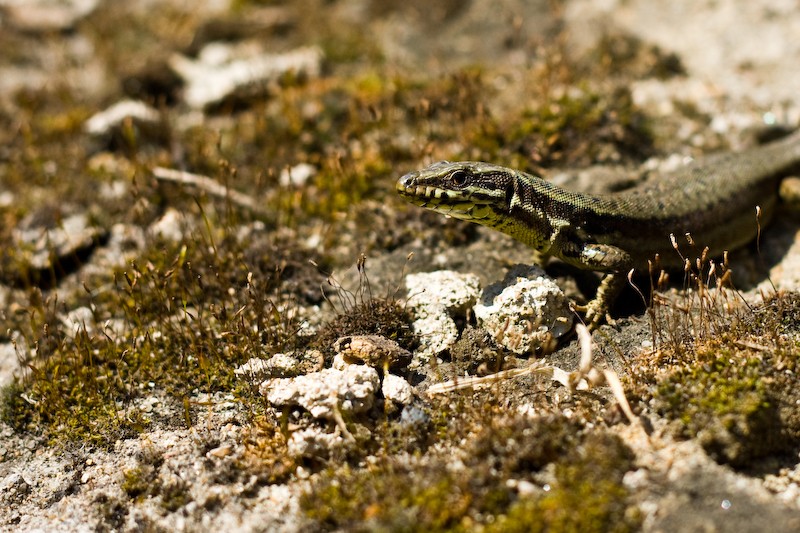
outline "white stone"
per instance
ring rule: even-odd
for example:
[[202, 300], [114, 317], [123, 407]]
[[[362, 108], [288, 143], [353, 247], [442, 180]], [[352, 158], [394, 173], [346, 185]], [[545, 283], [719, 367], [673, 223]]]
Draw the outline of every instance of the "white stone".
[[441, 305], [432, 305], [416, 309], [417, 317], [412, 324], [412, 329], [419, 339], [420, 345], [414, 353], [414, 358], [410, 366], [413, 368], [425, 363], [452, 347], [458, 339], [458, 330], [455, 322], [450, 316], [445, 307]]
[[152, 236], [157, 236], [169, 241], [175, 242], [179, 242], [183, 240], [185, 231], [187, 224], [187, 219], [184, 214], [173, 208], [168, 208], [159, 220], [150, 225], [147, 232]]
[[258, 53], [219, 43], [210, 43], [198, 56], [197, 61], [181, 55], [174, 55], [170, 60], [170, 67], [187, 82], [183, 97], [188, 105], [194, 108], [202, 108], [221, 101], [241, 90], [265, 92], [271, 83], [287, 72], [295, 72], [314, 77], [319, 75], [323, 54], [318, 47], [303, 47], [281, 54]]
[[408, 306], [416, 317], [411, 327], [420, 339], [420, 346], [415, 352], [411, 367], [419, 367], [451, 347], [458, 340], [458, 329], [452, 316], [463, 315], [475, 304], [480, 293], [480, 282], [475, 274], [464, 274], [447, 270], [425, 273], [409, 274], [405, 280], [407, 291]]
[[290, 437], [287, 443], [287, 448], [288, 454], [294, 457], [326, 457], [330, 455], [330, 451], [340, 447], [344, 444], [344, 440], [338, 431], [334, 432], [327, 432], [325, 429], [316, 427], [308, 427], [293, 432]]
[[251, 358], [244, 364], [234, 370], [236, 375], [249, 377], [255, 379], [263, 379], [267, 377], [290, 377], [295, 376], [300, 373], [300, 369], [302, 362], [290, 353], [286, 354], [282, 353], [277, 353], [267, 359], [259, 358]]
[[408, 298], [408, 306], [414, 309], [431, 306], [442, 306], [450, 313], [464, 313], [475, 304], [480, 293], [480, 285], [479, 278], [473, 274], [464, 274], [447, 270], [425, 273], [409, 274], [405, 280]]
[[317, 174], [317, 168], [311, 164], [305, 163], [301, 163], [292, 167], [288, 167], [281, 171], [279, 178], [279, 184], [284, 187], [289, 186], [302, 186], [312, 177]]
[[127, 118], [141, 124], [149, 124], [156, 125], [160, 120], [160, 116], [157, 110], [140, 101], [129, 100], [125, 100], [115, 104], [101, 112], [97, 113], [87, 120], [85, 124], [85, 128], [88, 133], [92, 135], [104, 135], [119, 127]]
[[95, 325], [94, 314], [90, 308], [83, 306], [72, 310], [64, 315], [59, 315], [59, 318], [65, 327], [65, 332], [68, 336], [73, 337], [79, 332], [84, 330], [88, 333], [92, 333], [95, 329]]
[[413, 399], [413, 388], [409, 382], [402, 377], [391, 374], [386, 374], [383, 379], [382, 386], [382, 392], [384, 397], [398, 404], [405, 405], [410, 404]]
[[508, 273], [502, 281], [491, 285], [486, 288], [474, 310], [479, 325], [488, 331], [498, 343], [518, 354], [530, 353], [545, 343], [558, 338], [570, 331], [573, 318], [568, 299], [551, 278], [547, 277], [543, 270], [537, 266], [516, 265]]
[[377, 371], [371, 367], [360, 365], [348, 365], [343, 371], [330, 368], [293, 378], [278, 378], [265, 380], [260, 387], [261, 392], [273, 406], [279, 407], [288, 406], [299, 406], [309, 411], [314, 418], [332, 419], [337, 408], [344, 412], [359, 413], [366, 411], [372, 406], [379, 386], [379, 377]]

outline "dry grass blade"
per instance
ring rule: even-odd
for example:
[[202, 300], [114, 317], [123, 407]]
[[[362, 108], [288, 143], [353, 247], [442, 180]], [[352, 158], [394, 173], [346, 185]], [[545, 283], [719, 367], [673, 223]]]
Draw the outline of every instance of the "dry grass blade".
[[524, 368], [516, 368], [498, 372], [488, 376], [459, 378], [431, 386], [426, 392], [430, 395], [440, 394], [468, 388], [478, 389], [490, 386], [504, 380], [526, 375], [538, 373], [552, 373], [554, 368], [549, 365], [544, 365], [537, 361]]
[[238, 206], [257, 213], [260, 212], [258, 205], [250, 196], [229, 188], [223, 185], [209, 177], [182, 171], [160, 167], [155, 167], [152, 171], [155, 178], [162, 181], [174, 183], [182, 185], [194, 187], [212, 196], [228, 200]]

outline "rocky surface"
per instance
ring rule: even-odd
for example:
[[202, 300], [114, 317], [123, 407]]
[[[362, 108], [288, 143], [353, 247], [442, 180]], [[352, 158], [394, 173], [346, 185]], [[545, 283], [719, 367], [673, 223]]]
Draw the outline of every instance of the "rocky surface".
[[[776, 288], [798, 290], [797, 218], [783, 215], [762, 237], [758, 248], [733, 253], [729, 261], [742, 295], [714, 289], [706, 271], [687, 288], [677, 283], [647, 312], [633, 290], [616, 309], [617, 328], [602, 327], [583, 348], [569, 334], [569, 313], [563, 319], [490, 313], [477, 319], [480, 290], [511, 276], [511, 265], [531, 262], [530, 251], [494, 232], [432, 215], [395, 199], [393, 182], [402, 172], [441, 159], [486, 159], [544, 174], [560, 185], [598, 192], [622, 189], [649, 173], [717, 149], [743, 147], [767, 127], [800, 123], [800, 15], [795, 2], [609, 0], [389, 2], [374, 0], [203, 3], [0, 0], [0, 462], [0, 529], [19, 531], [280, 531], [374, 529], [504, 530], [793, 531], [800, 529], [797, 304], [791, 297], [758, 304]], [[545, 269], [568, 297], [583, 302], [598, 282], [553, 264]], [[629, 422], [608, 383], [590, 377], [618, 375], [636, 416]], [[545, 358], [536, 360], [524, 335], [551, 323]]]
[[550, 347], [557, 343], [558, 339], [571, 331], [573, 315], [567, 298], [552, 279], [548, 278], [541, 268], [516, 265], [511, 268], [502, 281], [487, 286], [474, 310], [478, 324], [493, 336], [499, 344], [517, 354], [535, 353], [537, 349], [541, 351], [550, 351]]

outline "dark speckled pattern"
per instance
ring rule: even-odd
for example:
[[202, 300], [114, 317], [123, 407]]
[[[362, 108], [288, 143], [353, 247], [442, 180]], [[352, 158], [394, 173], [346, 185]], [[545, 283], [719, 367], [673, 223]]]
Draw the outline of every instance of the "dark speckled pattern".
[[793, 169], [800, 169], [800, 131], [782, 140], [741, 152], [710, 155], [677, 170], [654, 177], [638, 187], [617, 193], [597, 196], [567, 191], [529, 174], [481, 162], [441, 162], [402, 177], [397, 184], [398, 192], [409, 201], [437, 211], [492, 227], [540, 250], [559, 256], [561, 251], [551, 246], [555, 233], [566, 228], [583, 242], [612, 245], [629, 253], [635, 266], [642, 268], [657, 252], [665, 265], [680, 265], [680, 258], [671, 245], [669, 234], [674, 234], [685, 245], [684, 234], [688, 232], [699, 247], [708, 246], [714, 256], [752, 241], [757, 234], [756, 205], [762, 209], [761, 223], [762, 228], [774, 214], [779, 180]]

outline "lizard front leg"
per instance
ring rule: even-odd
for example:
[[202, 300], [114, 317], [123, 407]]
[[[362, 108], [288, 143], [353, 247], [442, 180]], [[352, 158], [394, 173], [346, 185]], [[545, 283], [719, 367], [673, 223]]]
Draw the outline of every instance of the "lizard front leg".
[[554, 242], [559, 251], [558, 255], [562, 260], [579, 268], [597, 271], [606, 272], [594, 298], [586, 306], [576, 307], [579, 311], [585, 312], [585, 319], [590, 329], [596, 329], [604, 319], [611, 322], [608, 312], [609, 306], [616, 298], [624, 287], [626, 276], [632, 265], [632, 260], [629, 254], [622, 249], [612, 245], [596, 243], [585, 240], [574, 234], [562, 234], [560, 239]]

